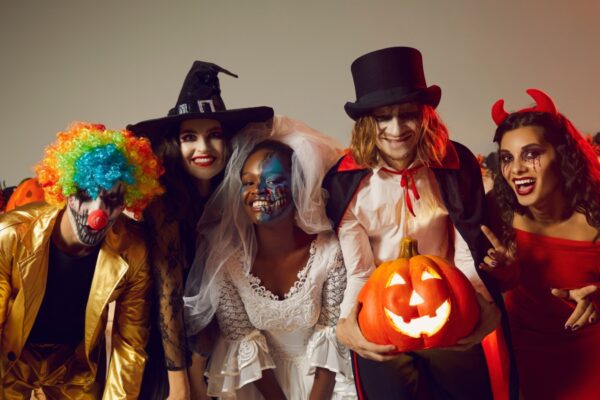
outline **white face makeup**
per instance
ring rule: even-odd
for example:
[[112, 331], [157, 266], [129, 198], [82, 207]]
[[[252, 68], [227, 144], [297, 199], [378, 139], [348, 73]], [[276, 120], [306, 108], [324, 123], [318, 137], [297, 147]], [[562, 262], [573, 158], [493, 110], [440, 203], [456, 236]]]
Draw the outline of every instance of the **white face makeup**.
[[68, 196], [67, 207], [67, 213], [69, 222], [78, 241], [84, 246], [91, 247], [98, 245], [103, 239], [110, 228], [124, 209], [124, 197], [125, 187], [122, 183], [118, 183], [109, 190], [101, 190], [97, 198], [92, 200], [85, 191], [81, 191], [74, 195]]
[[290, 171], [285, 168], [279, 154], [269, 149], [261, 149], [250, 155], [243, 167], [241, 176], [242, 184], [241, 194], [245, 211], [254, 224], [267, 224], [288, 215], [293, 210], [293, 204], [291, 192], [291, 180]]
[[377, 123], [379, 131], [376, 137], [376, 145], [383, 160], [391, 167], [400, 170], [408, 167], [415, 157], [418, 140], [421, 121], [419, 106], [414, 103], [403, 103], [389, 106], [380, 107], [373, 110], [372, 115]]
[[185, 170], [193, 177], [199, 180], [209, 180], [221, 172], [225, 165], [225, 144], [222, 127], [219, 121], [210, 119], [192, 119], [181, 122], [179, 133], [179, 140], [181, 153]]
[[547, 201], [552, 201], [553, 196], [560, 195], [559, 187], [560, 172], [557, 168], [556, 153], [552, 145], [543, 139], [543, 127], [533, 126], [526, 126], [505, 132], [500, 142], [500, 167], [503, 176], [516, 195], [519, 204], [525, 207], [540, 204]]

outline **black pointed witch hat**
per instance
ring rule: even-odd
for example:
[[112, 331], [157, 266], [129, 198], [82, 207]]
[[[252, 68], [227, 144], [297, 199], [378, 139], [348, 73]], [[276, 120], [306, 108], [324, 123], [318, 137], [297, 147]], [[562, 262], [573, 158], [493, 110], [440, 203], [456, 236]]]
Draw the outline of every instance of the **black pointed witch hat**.
[[238, 76], [215, 64], [202, 61], [195, 61], [185, 79], [175, 106], [169, 110], [167, 116], [160, 118], [143, 121], [135, 124], [128, 125], [127, 129], [138, 135], [145, 136], [155, 141], [168, 135], [176, 135], [180, 122], [191, 119], [212, 119], [217, 120], [222, 124], [225, 134], [232, 135], [251, 122], [263, 122], [273, 117], [273, 109], [265, 106], [227, 110], [222, 98], [218, 73], [222, 72], [233, 77]]

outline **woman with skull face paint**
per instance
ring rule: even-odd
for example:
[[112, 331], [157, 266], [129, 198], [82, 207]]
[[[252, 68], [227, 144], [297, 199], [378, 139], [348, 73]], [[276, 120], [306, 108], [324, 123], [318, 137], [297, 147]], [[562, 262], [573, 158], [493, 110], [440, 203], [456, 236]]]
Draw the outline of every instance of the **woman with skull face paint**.
[[[34, 203], [3, 215], [0, 219], [0, 324], [1, 378], [0, 399], [28, 398], [33, 388], [41, 388], [48, 398], [73, 399], [92, 399], [137, 398], [146, 357], [145, 348], [148, 336], [149, 308], [145, 302], [151, 287], [144, 236], [128, 218], [120, 217], [125, 208], [138, 216], [155, 195], [163, 193], [158, 181], [162, 169], [147, 140], [134, 137], [130, 132], [106, 130], [102, 125], [78, 123], [58, 135], [56, 143], [47, 148], [44, 159], [36, 167], [37, 176], [48, 203]], [[111, 334], [111, 351], [108, 371], [104, 371], [104, 337], [109, 303], [115, 301], [115, 321]]]
[[[202, 379], [189, 381], [188, 372], [191, 362], [185, 335], [182, 307], [183, 290], [189, 269], [194, 257], [196, 245], [196, 225], [204, 211], [204, 205], [223, 178], [223, 171], [228, 157], [231, 138], [248, 123], [265, 121], [272, 117], [273, 111], [268, 107], [261, 107], [227, 110], [220, 95], [219, 72], [235, 77], [237, 76], [214, 64], [196, 60], [186, 76], [176, 104], [165, 117], [141, 122], [127, 127], [138, 134], [149, 137], [166, 170], [162, 182], [166, 189], [166, 194], [149, 206], [145, 216], [152, 238], [151, 255], [157, 300], [154, 305], [154, 328], [151, 332], [148, 361], [140, 398], [146, 399], [174, 399], [205, 398], [205, 390]], [[189, 344], [194, 356], [193, 367], [202, 369], [208, 350], [197, 346], [195, 337]]]
[[222, 333], [213, 353], [207, 373], [209, 395], [221, 398], [256, 399], [330, 399], [355, 398], [349, 354], [335, 339], [335, 329], [345, 282], [345, 271], [339, 246], [324, 212], [324, 200], [321, 185], [323, 175], [339, 155], [337, 143], [299, 122], [284, 118], [276, 118], [272, 127], [253, 127], [234, 139], [234, 153], [227, 168], [224, 182], [207, 205], [207, 210], [226, 202], [229, 206], [215, 218], [215, 213], [206, 213], [200, 224], [200, 234], [209, 241], [202, 241], [186, 289], [185, 306], [189, 333], [194, 334], [205, 327], [215, 313]]
[[507, 290], [505, 297], [509, 315], [522, 393], [527, 399], [596, 399], [600, 391], [598, 376], [600, 369], [600, 326], [597, 322], [600, 310], [600, 167], [593, 149], [567, 118], [558, 112], [551, 98], [539, 90], [529, 88], [528, 92], [536, 102], [535, 106], [508, 114], [503, 109], [503, 101], [499, 100], [493, 107], [493, 118], [498, 126], [494, 138], [498, 145], [499, 165], [493, 191], [501, 215], [500, 240], [486, 227], [482, 228], [493, 245], [481, 267], [499, 279]]

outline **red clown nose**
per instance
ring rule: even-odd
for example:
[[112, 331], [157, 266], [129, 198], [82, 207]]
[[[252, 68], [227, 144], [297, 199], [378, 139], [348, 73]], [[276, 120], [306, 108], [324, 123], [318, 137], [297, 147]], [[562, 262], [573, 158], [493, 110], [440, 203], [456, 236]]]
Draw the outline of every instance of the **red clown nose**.
[[109, 220], [107, 215], [105, 211], [98, 209], [90, 213], [88, 217], [88, 224], [92, 229], [97, 230], [103, 229], [107, 224]]

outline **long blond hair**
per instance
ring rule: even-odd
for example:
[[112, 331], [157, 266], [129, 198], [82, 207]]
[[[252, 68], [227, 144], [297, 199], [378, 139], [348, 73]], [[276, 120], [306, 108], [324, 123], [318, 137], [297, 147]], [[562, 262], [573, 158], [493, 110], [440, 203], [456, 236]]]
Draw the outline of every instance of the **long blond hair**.
[[[434, 166], [441, 165], [442, 161], [445, 156], [447, 143], [449, 139], [448, 129], [436, 112], [434, 108], [428, 105], [419, 105], [420, 123], [418, 129], [418, 139], [416, 151], [416, 159], [425, 165]], [[378, 165], [381, 158], [376, 143], [376, 138], [380, 131], [375, 118], [371, 114], [359, 118], [356, 122], [353, 129], [351, 138], [350, 149], [352, 156], [357, 163], [364, 166], [372, 168]]]

